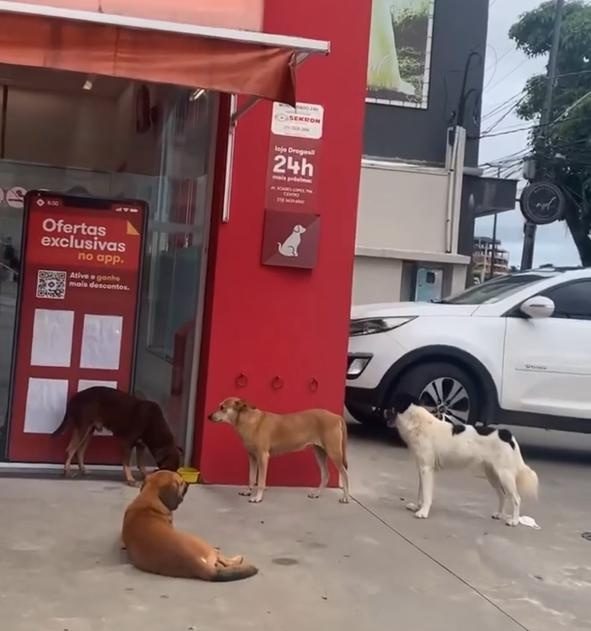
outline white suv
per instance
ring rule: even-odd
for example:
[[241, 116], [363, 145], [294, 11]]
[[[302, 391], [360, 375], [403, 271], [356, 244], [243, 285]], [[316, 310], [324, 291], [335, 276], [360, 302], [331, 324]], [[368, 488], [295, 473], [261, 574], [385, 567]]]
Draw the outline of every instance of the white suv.
[[439, 416], [446, 414], [462, 422], [494, 422], [591, 433], [591, 269], [542, 269], [501, 277], [471, 288], [447, 300], [436, 303], [402, 303], [359, 306], [352, 309], [347, 377], [346, 406], [354, 418], [365, 423], [379, 423], [384, 409], [397, 391], [412, 394]]

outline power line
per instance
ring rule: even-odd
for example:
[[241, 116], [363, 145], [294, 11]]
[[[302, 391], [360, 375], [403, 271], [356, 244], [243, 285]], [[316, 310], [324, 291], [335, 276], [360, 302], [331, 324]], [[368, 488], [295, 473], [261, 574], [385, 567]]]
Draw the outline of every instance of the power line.
[[[493, 45], [488, 44], [486, 49], [490, 48], [492, 51], [494, 55], [494, 60], [493, 64], [494, 64], [492, 71], [492, 75], [491, 77], [483, 89], [486, 90], [488, 86], [493, 80], [496, 75], [497, 70], [499, 61], [498, 56], [496, 50]], [[487, 74], [487, 70], [485, 68], [485, 75]]]
[[534, 129], [540, 125], [529, 125], [531, 126], [526, 126], [504, 130], [488, 134], [483, 134], [476, 138], [482, 139], [501, 136], [514, 134], [520, 132]]
[[[498, 164], [508, 163], [516, 160], [520, 160], [524, 157], [532, 152], [532, 147], [527, 147], [514, 152], [499, 157], [479, 164], [478, 167], [497, 167]], [[591, 142], [591, 139], [586, 135], [576, 139], [570, 140], [567, 142], [557, 143], [552, 145], [552, 148], [556, 150], [561, 150], [570, 148], [581, 143]]]
[[503, 179], [512, 179], [522, 171], [522, 169], [521, 165], [517, 165], [517, 166], [503, 174]]
[[591, 74], [591, 69], [587, 70], [574, 71], [565, 73], [556, 74], [556, 79], [571, 76], [590, 74]]
[[470, 137], [471, 140], [507, 135], [529, 130], [547, 128], [568, 122], [579, 120], [588, 120], [587, 116], [583, 115], [568, 118], [563, 120], [558, 120], [564, 115], [562, 114], [553, 121], [548, 123], [541, 123], [514, 128], [510, 128], [493, 133], [487, 134], [485, 133], [477, 137]]
[[[500, 104], [491, 109], [490, 111], [483, 115], [481, 120], [482, 122], [489, 118], [503, 109], [503, 107], [510, 105], [509, 107], [497, 122], [490, 127], [489, 129], [482, 133], [481, 138], [487, 136], [501, 122], [527, 98], [528, 94], [524, 94], [525, 88], [519, 92]], [[586, 74], [591, 74], [591, 70], [574, 71], [557, 75], [557, 78], [571, 76]], [[511, 104], [511, 103], [517, 99], [516, 103]], [[567, 112], [565, 111], [563, 115]]]
[[[513, 169], [520, 169], [525, 158], [532, 153], [532, 149], [528, 147], [519, 151], [479, 164], [479, 167], [494, 173], [500, 168], [507, 171]], [[545, 159], [553, 162], [562, 163], [566, 166], [572, 165], [576, 166], [591, 167], [591, 148], [588, 154], [583, 150], [563, 159], [559, 157], [549, 158]], [[588, 137], [584, 137], [567, 143], [561, 143], [552, 145], [553, 152], [558, 153], [568, 150], [588, 141]]]
[[483, 134], [487, 134], [491, 132], [504, 120], [526, 99], [526, 94], [519, 99], [507, 110], [503, 113], [501, 117], [486, 130]]
[[508, 106], [513, 107], [511, 103], [519, 99], [524, 93], [525, 89], [522, 89], [517, 93], [510, 97], [504, 101], [496, 105], [483, 115], [481, 119], [483, 121], [493, 116], [503, 110], [504, 107]]
[[479, 166], [495, 166], [500, 163], [507, 162], [512, 161], [510, 160], [520, 159], [532, 151], [529, 147], [490, 161], [485, 162], [480, 164]]
[[492, 86], [490, 88], [491, 90], [494, 89], [499, 85], [504, 82], [507, 78], [513, 74], [520, 68], [528, 62], [530, 61], [530, 57], [526, 57], [510, 71], [506, 74], [497, 82]]

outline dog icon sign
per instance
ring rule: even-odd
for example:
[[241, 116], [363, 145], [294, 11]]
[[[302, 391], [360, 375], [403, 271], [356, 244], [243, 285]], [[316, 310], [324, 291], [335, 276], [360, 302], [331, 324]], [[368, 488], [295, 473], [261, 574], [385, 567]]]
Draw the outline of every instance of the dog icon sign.
[[299, 249], [302, 239], [302, 235], [306, 232], [306, 228], [299, 224], [296, 224], [293, 228], [289, 236], [282, 242], [277, 242], [278, 253], [285, 257], [299, 257]]

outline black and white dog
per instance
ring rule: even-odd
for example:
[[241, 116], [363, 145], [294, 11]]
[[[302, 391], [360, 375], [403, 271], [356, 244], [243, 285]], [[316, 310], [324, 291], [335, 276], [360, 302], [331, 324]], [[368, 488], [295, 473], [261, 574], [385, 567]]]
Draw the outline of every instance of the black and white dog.
[[[427, 519], [433, 502], [434, 471], [444, 468], [481, 466], [499, 498], [498, 512], [493, 515], [493, 519], [504, 519], [507, 525], [514, 526], [519, 524], [521, 496], [537, 497], [538, 485], [538, 475], [524, 462], [516, 438], [508, 430], [489, 427], [477, 428], [438, 419], [420, 405], [418, 399], [406, 394], [399, 394], [394, 399], [392, 409], [385, 412], [389, 428], [396, 426], [401, 437], [412, 452], [417, 462], [419, 473], [419, 495], [417, 504], [409, 503], [406, 507], [415, 513], [416, 518]], [[509, 510], [506, 514], [507, 503]]]

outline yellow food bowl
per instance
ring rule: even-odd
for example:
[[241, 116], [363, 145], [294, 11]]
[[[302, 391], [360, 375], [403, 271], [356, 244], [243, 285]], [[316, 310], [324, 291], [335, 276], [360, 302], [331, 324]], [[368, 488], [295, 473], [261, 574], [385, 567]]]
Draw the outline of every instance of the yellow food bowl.
[[183, 479], [186, 483], [190, 484], [194, 484], [198, 483], [200, 474], [199, 471], [193, 468], [186, 467], [178, 468], [178, 473]]

